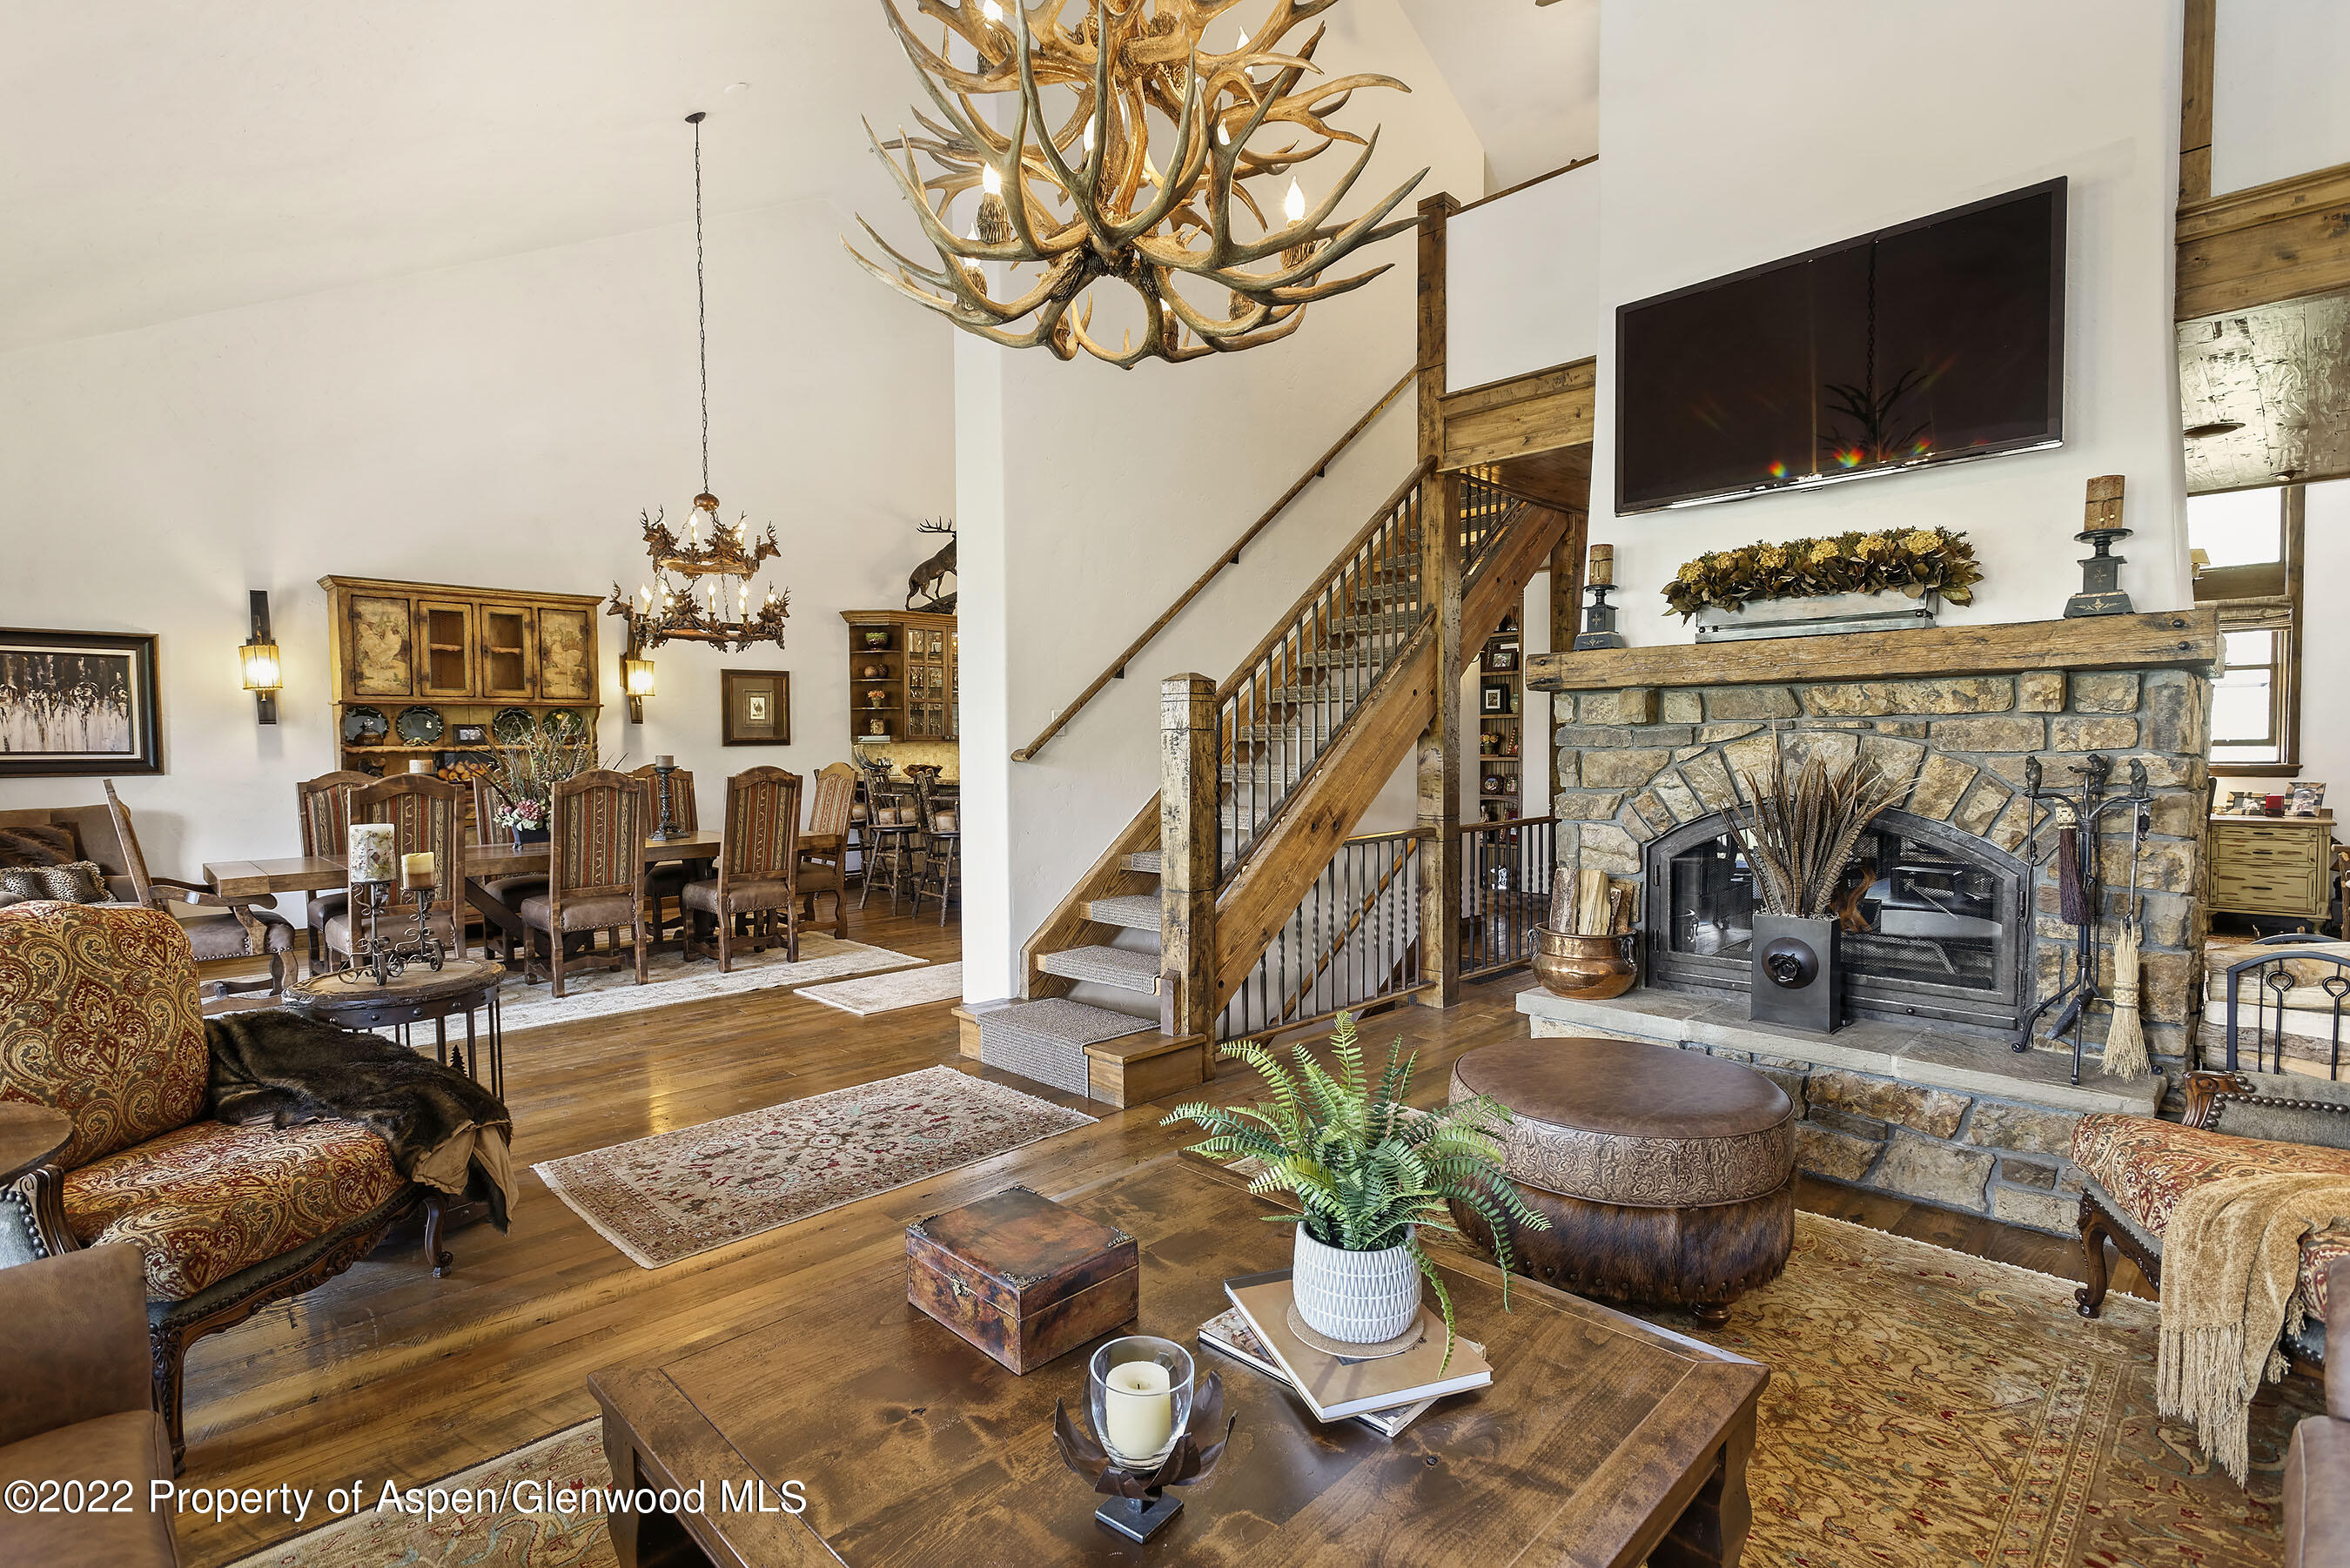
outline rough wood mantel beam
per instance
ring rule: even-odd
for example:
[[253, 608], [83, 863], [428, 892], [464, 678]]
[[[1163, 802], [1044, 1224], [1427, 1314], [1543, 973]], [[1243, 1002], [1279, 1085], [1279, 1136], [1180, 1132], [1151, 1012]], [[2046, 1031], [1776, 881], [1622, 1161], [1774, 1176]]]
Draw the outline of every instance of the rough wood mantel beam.
[[2218, 611], [2208, 608], [2037, 622], [1972, 626], [1532, 655], [1523, 659], [1527, 687], [1554, 691], [1846, 680], [2009, 671], [2210, 666], [2220, 655]]

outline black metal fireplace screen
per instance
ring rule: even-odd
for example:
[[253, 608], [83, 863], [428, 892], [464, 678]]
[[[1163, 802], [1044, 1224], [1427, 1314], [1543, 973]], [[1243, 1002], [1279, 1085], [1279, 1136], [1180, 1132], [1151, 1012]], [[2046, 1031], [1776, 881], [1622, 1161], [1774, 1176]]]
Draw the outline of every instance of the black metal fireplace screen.
[[[1865, 836], [1835, 898], [1849, 1012], [1865, 1017], [1932, 1019], [1998, 1031], [2016, 1028], [2027, 1003], [2031, 935], [2029, 868], [2022, 860], [1969, 833], [1901, 811], [1883, 812]], [[1683, 826], [1648, 846], [1646, 917], [1648, 984], [1742, 994], [1748, 988], [1754, 879], [1727, 817], [1719, 814]]]

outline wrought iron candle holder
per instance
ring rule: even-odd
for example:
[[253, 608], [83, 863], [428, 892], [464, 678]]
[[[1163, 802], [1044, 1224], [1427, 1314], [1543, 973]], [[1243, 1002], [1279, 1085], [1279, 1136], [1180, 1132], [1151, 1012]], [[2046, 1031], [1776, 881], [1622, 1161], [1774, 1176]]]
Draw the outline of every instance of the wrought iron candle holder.
[[2132, 535], [2133, 530], [2120, 525], [2124, 488], [2123, 476], [2110, 474], [2088, 481], [2084, 530], [2074, 535], [2077, 541], [2091, 545], [2093, 555], [2080, 561], [2084, 576], [2082, 591], [2070, 598], [2064, 612], [2066, 618], [2132, 613], [2133, 606], [2129, 595], [2118, 587], [2118, 569], [2127, 559], [2112, 554], [2115, 544]]
[[411, 963], [421, 963], [436, 972], [443, 967], [448, 950], [430, 927], [430, 907], [435, 888], [430, 886], [408, 889], [416, 903], [416, 932], [412, 944], [382, 935], [381, 916], [396, 897], [393, 883], [382, 881], [354, 882], [349, 889], [358, 913], [364, 911], [368, 933], [352, 955], [355, 964], [368, 972], [378, 985], [387, 985]]
[[672, 757], [656, 758], [654, 765], [659, 823], [650, 836], [656, 841], [670, 842], [692, 836], [676, 818], [671, 777], [677, 770]]
[[1056, 1401], [1055, 1436], [1063, 1461], [1107, 1500], [1096, 1510], [1095, 1519], [1116, 1532], [1137, 1542], [1144, 1542], [1182, 1510], [1182, 1500], [1165, 1495], [1166, 1487], [1188, 1485], [1206, 1476], [1221, 1458], [1236, 1418], [1226, 1418], [1221, 1377], [1211, 1372], [1205, 1385], [1195, 1392], [1185, 1428], [1154, 1470], [1127, 1469], [1093, 1434], [1074, 1420], [1062, 1401]]

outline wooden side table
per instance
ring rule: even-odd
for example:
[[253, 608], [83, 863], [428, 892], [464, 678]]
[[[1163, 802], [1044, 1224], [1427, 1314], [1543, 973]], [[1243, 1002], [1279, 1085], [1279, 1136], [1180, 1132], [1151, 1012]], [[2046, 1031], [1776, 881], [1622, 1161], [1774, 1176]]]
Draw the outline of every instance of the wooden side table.
[[[505, 966], [489, 960], [451, 959], [437, 971], [416, 964], [380, 985], [367, 971], [347, 971], [313, 978], [287, 990], [284, 1005], [307, 1017], [356, 1030], [396, 1030], [400, 1043], [413, 1048], [412, 1025], [432, 1023], [436, 1061], [463, 1072], [503, 1099], [503, 1047], [499, 990]], [[446, 1276], [454, 1260], [441, 1245], [443, 1230], [462, 1227], [486, 1217], [487, 1206], [480, 1203], [452, 1204], [436, 1192], [427, 1199], [424, 1247], [434, 1275]], [[463, 1044], [451, 1038], [449, 1020], [462, 1014], [465, 1024]], [[486, 1032], [476, 1029], [475, 1012], [486, 1012]]]
[[[503, 1045], [499, 988], [506, 969], [494, 961], [451, 959], [438, 971], [417, 964], [379, 985], [364, 969], [317, 976], [287, 989], [283, 1005], [305, 1016], [359, 1030], [397, 1029], [400, 1043], [412, 1046], [411, 1026], [424, 1022], [432, 1023], [435, 1060], [462, 1071], [503, 1099]], [[463, 1016], [465, 1033], [462, 1044], [451, 1038], [450, 1019]], [[475, 1012], [486, 1012], [486, 1031], [477, 1028]]]
[[[47, 1166], [72, 1139], [73, 1125], [67, 1114], [48, 1106], [17, 1102], [0, 1102], [0, 1196], [12, 1194], [15, 1202], [23, 1206], [31, 1257], [38, 1258], [44, 1252], [40, 1224], [34, 1217], [36, 1209], [56, 1203], [56, 1183], [25, 1181]], [[49, 1220], [62, 1231], [62, 1213], [51, 1212]], [[15, 1255], [18, 1249], [0, 1246], [0, 1256]]]

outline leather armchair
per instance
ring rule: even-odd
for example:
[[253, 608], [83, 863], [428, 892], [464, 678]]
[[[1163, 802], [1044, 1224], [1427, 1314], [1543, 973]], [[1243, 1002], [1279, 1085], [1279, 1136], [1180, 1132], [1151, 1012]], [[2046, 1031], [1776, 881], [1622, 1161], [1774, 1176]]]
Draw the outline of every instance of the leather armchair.
[[[2283, 1483], [2285, 1526], [2285, 1568], [2344, 1568], [2350, 1563], [2350, 1370], [2329, 1362], [2325, 1377], [2326, 1414], [2307, 1418], [2296, 1428], [2290, 1443]], [[2329, 1299], [2350, 1301], [2350, 1256], [2333, 1261], [2328, 1278]]]
[[0, 1568], [94, 1568], [179, 1563], [169, 1509], [150, 1509], [149, 1485], [173, 1474], [165, 1422], [154, 1411], [140, 1253], [135, 1247], [110, 1244], [0, 1270], [0, 1484], [73, 1480], [93, 1489], [126, 1481], [131, 1490], [120, 1512], [11, 1512], [0, 1536]]

